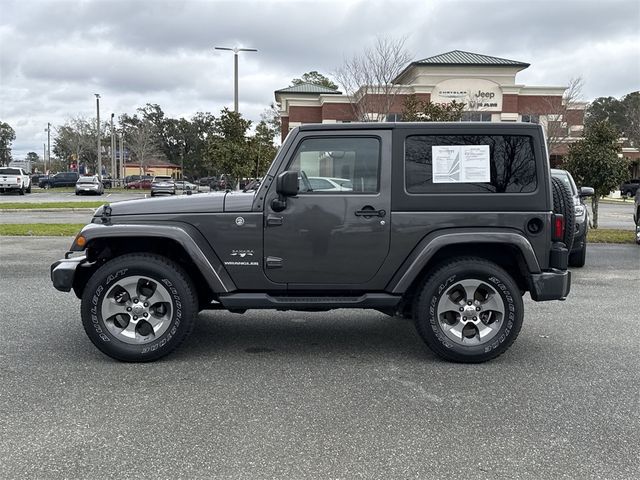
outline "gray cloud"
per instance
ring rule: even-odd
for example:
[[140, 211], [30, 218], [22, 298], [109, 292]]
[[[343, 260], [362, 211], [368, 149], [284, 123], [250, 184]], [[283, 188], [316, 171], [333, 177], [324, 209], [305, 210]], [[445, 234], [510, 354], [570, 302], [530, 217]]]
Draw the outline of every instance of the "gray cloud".
[[584, 76], [586, 100], [607, 95], [619, 96], [639, 88], [640, 68], [640, 5], [637, 1], [555, 0], [517, 2], [512, 0], [408, 1], [258, 1], [208, 2], [195, 0], [179, 1], [97, 1], [75, 0], [53, 1], [19, 0], [4, 2], [0, 22], [0, 118], [16, 128], [15, 157], [22, 157], [29, 149], [40, 153], [47, 121], [60, 124], [73, 115], [94, 116], [94, 92], [101, 92], [104, 111], [118, 113], [131, 112], [148, 102], [160, 104], [169, 116], [189, 116], [199, 110], [215, 113], [232, 102], [232, 54], [213, 50], [214, 45], [256, 47], [260, 53], [243, 54], [240, 63], [240, 89], [241, 111], [254, 121], [273, 99], [273, 91], [289, 84], [290, 79], [312, 69], [332, 73], [344, 59], [371, 44], [376, 35], [407, 36], [407, 46], [417, 59], [456, 49], [465, 50], [529, 62], [532, 66], [517, 76], [520, 83], [543, 85], [563, 85], [573, 76]]

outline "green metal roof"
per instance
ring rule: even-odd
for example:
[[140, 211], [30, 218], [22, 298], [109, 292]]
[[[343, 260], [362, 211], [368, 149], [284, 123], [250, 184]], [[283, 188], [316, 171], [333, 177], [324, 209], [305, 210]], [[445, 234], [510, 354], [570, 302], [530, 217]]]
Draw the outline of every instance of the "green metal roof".
[[340, 91], [317, 85], [310, 83], [300, 83], [300, 84], [292, 86], [282, 89], [274, 91], [277, 93], [292, 93], [315, 94], [341, 94]]
[[479, 66], [483, 65], [490, 66], [509, 66], [528, 67], [530, 64], [503, 58], [495, 57], [474, 53], [457, 50], [448, 52], [413, 62], [413, 65], [446, 65], [469, 66]]

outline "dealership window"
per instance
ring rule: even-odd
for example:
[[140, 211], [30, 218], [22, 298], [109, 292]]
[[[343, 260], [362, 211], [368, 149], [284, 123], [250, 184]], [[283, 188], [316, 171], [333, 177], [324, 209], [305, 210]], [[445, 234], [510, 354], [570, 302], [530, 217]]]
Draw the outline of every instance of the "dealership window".
[[322, 137], [318, 138], [307, 138], [300, 144], [293, 159], [288, 168], [299, 172], [300, 193], [330, 193], [342, 192], [349, 193], [377, 193], [379, 189], [380, 139], [371, 137]]
[[523, 114], [522, 117], [522, 122], [539, 124], [540, 122], [540, 116], [537, 114]]
[[[512, 135], [422, 135], [407, 137], [405, 143], [405, 184], [407, 192], [412, 194], [439, 193], [481, 193], [486, 192], [497, 193], [526, 193], [535, 191], [537, 186], [536, 165], [532, 139], [528, 136]], [[450, 182], [434, 183], [432, 154], [435, 147], [460, 147], [488, 146], [488, 182], [476, 183], [464, 183], [455, 179]], [[459, 164], [459, 168], [464, 169], [463, 165]]]
[[491, 122], [491, 113], [487, 112], [462, 112], [462, 116], [460, 121], [465, 122]]

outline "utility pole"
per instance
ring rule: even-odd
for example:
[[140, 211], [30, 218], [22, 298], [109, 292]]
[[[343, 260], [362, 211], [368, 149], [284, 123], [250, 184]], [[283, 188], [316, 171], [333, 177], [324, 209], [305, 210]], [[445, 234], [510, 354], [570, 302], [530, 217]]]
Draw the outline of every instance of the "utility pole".
[[217, 50], [223, 50], [230, 51], [234, 52], [234, 112], [238, 114], [238, 53], [242, 51], [243, 52], [257, 52], [257, 49], [247, 48], [240, 48], [236, 47], [232, 48], [228, 47], [213, 47]]
[[120, 178], [124, 179], [125, 177], [126, 170], [125, 166], [124, 151], [124, 131], [122, 131], [119, 136], [120, 138], [120, 150], [119, 148], [120, 155], [119, 153], [120, 161]]
[[100, 129], [100, 107], [99, 103], [100, 95], [101, 94], [95, 93], [96, 100], [97, 116], [97, 167], [98, 171], [96, 172], [100, 181], [102, 180], [102, 169], [101, 152]]
[[113, 122], [114, 116], [114, 112], [111, 115], [110, 134], [111, 132], [111, 172], [112, 180], [116, 178], [116, 167], [115, 148], [116, 150], [115, 141], [114, 126]]
[[43, 173], [47, 174], [47, 170], [46, 153], [46, 144], [43, 143], [43, 155], [44, 171]]
[[45, 157], [45, 169], [46, 171], [47, 160], [47, 158], [49, 162], [49, 166], [51, 164], [50, 159], [50, 129], [51, 125], [49, 121], [47, 125], [47, 129], [43, 130], [47, 132], [47, 153], [46, 158], [43, 152], [43, 157]]

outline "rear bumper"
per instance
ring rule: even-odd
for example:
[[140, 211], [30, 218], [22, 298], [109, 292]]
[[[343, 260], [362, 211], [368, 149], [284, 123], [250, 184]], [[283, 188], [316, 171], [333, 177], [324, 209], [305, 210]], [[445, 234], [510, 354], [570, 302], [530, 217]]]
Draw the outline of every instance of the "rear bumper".
[[539, 274], [533, 274], [530, 276], [531, 284], [531, 288], [530, 292], [531, 298], [535, 301], [564, 300], [568, 295], [570, 291], [571, 281], [571, 273], [567, 270], [558, 270], [554, 269], [550, 271], [546, 271]]
[[86, 261], [86, 255], [81, 256], [68, 259], [61, 259], [50, 266], [52, 284], [58, 291], [69, 292], [73, 287], [73, 283], [77, 268]]

